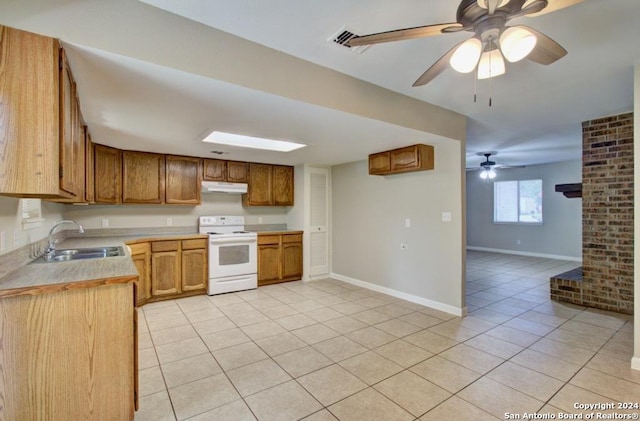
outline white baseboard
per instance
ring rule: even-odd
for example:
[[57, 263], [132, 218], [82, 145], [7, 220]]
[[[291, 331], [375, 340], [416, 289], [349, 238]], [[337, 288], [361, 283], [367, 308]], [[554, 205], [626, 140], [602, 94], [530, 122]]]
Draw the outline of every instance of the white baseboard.
[[463, 317], [467, 315], [467, 307], [460, 308], [407, 293], [393, 289], [374, 284], [331, 272], [330, 277], [350, 284], [392, 296], [398, 298], [415, 303], [441, 311], [460, 317]]
[[635, 370], [640, 370], [640, 357], [633, 357], [631, 361], [631, 368]]
[[582, 258], [570, 256], [555, 255], [539, 253], [528, 252], [522, 251], [518, 251], [503, 249], [498, 249], [481, 247], [471, 246], [466, 246], [467, 250], [481, 251], [501, 253], [507, 254], [527, 256], [534, 257], [547, 258], [559, 260], [565, 260], [569, 261], [582, 262]]

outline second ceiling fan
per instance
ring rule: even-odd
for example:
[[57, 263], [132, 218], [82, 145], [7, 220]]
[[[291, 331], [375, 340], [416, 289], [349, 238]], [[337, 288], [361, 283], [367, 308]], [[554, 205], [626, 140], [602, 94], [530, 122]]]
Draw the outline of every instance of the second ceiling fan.
[[401, 29], [361, 36], [354, 37], [346, 43], [351, 47], [432, 36], [447, 33], [466, 31], [475, 33], [472, 37], [454, 46], [438, 60], [414, 82], [413, 86], [425, 85], [445, 70], [449, 64], [458, 72], [468, 73], [477, 68], [477, 79], [485, 79], [498, 76], [505, 73], [504, 59], [510, 62], [515, 62], [525, 58], [537, 63], [547, 65], [556, 61], [566, 55], [567, 51], [554, 40], [530, 27], [524, 25], [506, 26], [509, 20], [523, 16], [535, 16], [551, 12], [580, 3], [583, 0], [462, 0], [458, 7], [456, 22], [446, 23]]

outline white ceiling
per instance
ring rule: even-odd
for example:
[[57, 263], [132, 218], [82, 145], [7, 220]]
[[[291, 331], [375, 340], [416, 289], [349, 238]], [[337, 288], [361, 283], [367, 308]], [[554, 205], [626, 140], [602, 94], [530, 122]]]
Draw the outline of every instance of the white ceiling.
[[[570, 52], [567, 56], [548, 67], [525, 61], [507, 66], [507, 75], [477, 83], [478, 103], [473, 103], [474, 77], [447, 70], [423, 88], [410, 87], [420, 74], [456, 43], [468, 37], [468, 32], [371, 46], [360, 55], [326, 41], [344, 25], [358, 34], [453, 21], [459, 1], [445, 0], [267, 0], [143, 0], [148, 4], [249, 40], [403, 94], [464, 114], [469, 117], [467, 132], [467, 166], [476, 165], [482, 160], [475, 153], [498, 150], [497, 163], [524, 165], [581, 158], [581, 121], [633, 110], [633, 65], [640, 60], [639, 2], [635, 0], [587, 0], [575, 6], [536, 18], [520, 18], [509, 23], [524, 23], [552, 37]], [[417, 142], [437, 143], [439, 139], [424, 132], [289, 99], [84, 46], [81, 30], [90, 30], [91, 24], [64, 27], [65, 18], [77, 7], [109, 8], [88, 0], [56, 0], [57, 6], [33, 6], [18, 0], [7, 0], [0, 14], [11, 25], [61, 38], [67, 47], [81, 95], [83, 113], [96, 141], [124, 148], [212, 157], [211, 149], [228, 151], [227, 159], [296, 164], [304, 162], [330, 164], [365, 159], [368, 153]], [[213, 126], [227, 130], [301, 141], [311, 146], [285, 155], [202, 145], [196, 139]], [[40, 23], [49, 15], [59, 20], [58, 26]], [[140, 36], [151, 36], [142, 27]], [[118, 38], [117, 26], [111, 36]], [[493, 106], [487, 106], [491, 95]]]

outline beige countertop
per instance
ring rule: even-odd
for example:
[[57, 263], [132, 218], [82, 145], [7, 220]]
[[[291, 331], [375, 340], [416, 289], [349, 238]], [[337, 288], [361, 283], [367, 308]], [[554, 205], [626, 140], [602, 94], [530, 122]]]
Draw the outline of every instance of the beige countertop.
[[0, 297], [23, 295], [33, 295], [70, 289], [98, 286], [104, 284], [130, 282], [136, 279], [138, 275], [137, 271], [130, 257], [126, 244], [159, 239], [163, 240], [178, 239], [207, 238], [207, 235], [191, 234], [156, 234], [115, 236], [81, 236], [68, 238], [57, 244], [57, 249], [96, 247], [121, 246], [125, 251], [125, 256], [50, 263], [31, 263], [20, 266], [0, 279]]
[[303, 230], [274, 230], [272, 231], [256, 231], [258, 235], [271, 235], [290, 234], [303, 234]]

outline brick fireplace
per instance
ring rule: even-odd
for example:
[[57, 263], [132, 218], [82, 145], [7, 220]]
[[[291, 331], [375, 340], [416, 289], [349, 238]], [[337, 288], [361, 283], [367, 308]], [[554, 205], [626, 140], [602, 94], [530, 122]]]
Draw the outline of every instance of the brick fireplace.
[[583, 267], [579, 270], [551, 277], [551, 299], [633, 315], [633, 260], [634, 256], [633, 133], [633, 112], [619, 115], [582, 122], [583, 144], [582, 185], [582, 218], [583, 222], [582, 239]]

